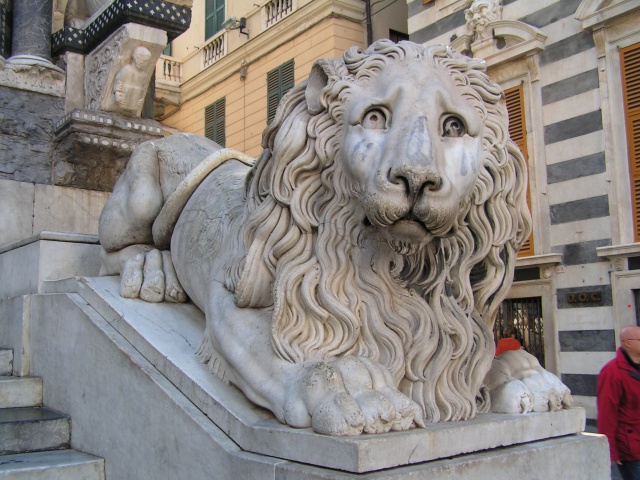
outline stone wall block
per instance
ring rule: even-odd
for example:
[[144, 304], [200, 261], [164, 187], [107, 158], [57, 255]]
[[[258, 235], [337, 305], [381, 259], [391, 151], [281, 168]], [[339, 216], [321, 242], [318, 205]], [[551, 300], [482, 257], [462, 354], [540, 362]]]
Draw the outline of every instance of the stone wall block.
[[68, 188], [50, 185], [35, 185], [35, 192], [33, 227], [34, 233], [49, 230], [78, 233], [97, 234], [98, 230], [98, 221], [100, 213], [109, 195], [107, 192], [84, 190], [76, 188]]
[[64, 100], [59, 97], [10, 88], [0, 86], [0, 178], [15, 180], [20, 182], [51, 183], [51, 163], [53, 134], [56, 121], [64, 115]]
[[0, 197], [2, 201], [3, 208], [0, 212], [0, 246], [17, 241], [32, 234], [33, 210], [34, 185], [30, 183], [17, 182], [0, 179]]

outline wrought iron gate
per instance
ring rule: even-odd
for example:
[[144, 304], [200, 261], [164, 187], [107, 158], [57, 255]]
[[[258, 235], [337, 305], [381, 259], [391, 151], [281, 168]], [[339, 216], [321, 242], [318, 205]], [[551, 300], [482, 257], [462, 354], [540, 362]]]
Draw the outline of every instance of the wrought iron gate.
[[528, 298], [508, 299], [503, 302], [499, 309], [494, 327], [494, 336], [496, 339], [501, 338], [507, 327], [512, 327], [516, 333], [516, 337], [523, 346], [525, 350], [535, 356], [543, 367], [545, 366], [542, 306], [542, 297], [532, 297]]

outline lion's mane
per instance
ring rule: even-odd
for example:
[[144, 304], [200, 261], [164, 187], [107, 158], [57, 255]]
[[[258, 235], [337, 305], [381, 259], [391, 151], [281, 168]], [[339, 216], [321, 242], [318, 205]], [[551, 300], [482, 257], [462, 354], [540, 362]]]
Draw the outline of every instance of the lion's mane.
[[[263, 138], [264, 150], [247, 179], [244, 248], [247, 253], [241, 265], [227, 273], [227, 286], [235, 292], [238, 307], [273, 307], [272, 344], [279, 356], [291, 362], [350, 354], [366, 356], [388, 367], [401, 390], [422, 406], [427, 421], [472, 419], [478, 409], [488, 409], [488, 401], [480, 386], [493, 358], [494, 346], [491, 329], [497, 308], [511, 284], [517, 250], [530, 233], [530, 220], [525, 200], [526, 168], [522, 155], [508, 137], [506, 112], [501, 89], [486, 76], [482, 62], [462, 56], [441, 45], [427, 48], [408, 42], [394, 43], [386, 40], [376, 42], [366, 50], [351, 48], [342, 59], [326, 61], [321, 65], [327, 78], [318, 109], [308, 105], [304, 95], [308, 82], [301, 83], [285, 96]], [[444, 238], [436, 238], [417, 253], [401, 255], [379, 238], [371, 238], [355, 213], [351, 188], [338, 160], [341, 146], [344, 105], [354, 87], [406, 57], [423, 63], [426, 68], [444, 68], [460, 92], [475, 107], [484, 120], [483, 157], [478, 178], [471, 195], [461, 207], [455, 232]]]

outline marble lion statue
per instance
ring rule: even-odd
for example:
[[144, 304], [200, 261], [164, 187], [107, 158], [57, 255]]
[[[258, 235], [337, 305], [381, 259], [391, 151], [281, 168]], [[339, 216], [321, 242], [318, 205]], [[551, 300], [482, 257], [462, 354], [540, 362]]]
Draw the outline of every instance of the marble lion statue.
[[497, 308], [510, 287], [518, 248], [530, 233], [530, 217], [525, 200], [527, 180], [524, 158], [508, 137], [503, 91], [484, 74], [483, 62], [460, 55], [443, 46], [425, 47], [408, 42], [381, 40], [364, 50], [353, 47], [341, 59], [317, 61], [308, 78], [285, 96], [263, 137], [264, 152], [255, 160], [194, 135], [183, 134], [143, 144], [133, 154], [100, 218], [104, 274], [121, 274], [121, 295], [151, 301], [184, 301], [188, 297], [206, 313], [206, 329], [198, 354], [216, 375], [239, 388], [253, 402], [270, 410], [283, 423], [335, 436], [409, 429], [429, 422], [466, 420], [491, 409], [491, 390], [498, 392], [493, 410], [513, 413], [569, 407], [571, 399], [568, 389], [524, 351], [513, 353], [490, 373], [495, 349], [492, 328]]

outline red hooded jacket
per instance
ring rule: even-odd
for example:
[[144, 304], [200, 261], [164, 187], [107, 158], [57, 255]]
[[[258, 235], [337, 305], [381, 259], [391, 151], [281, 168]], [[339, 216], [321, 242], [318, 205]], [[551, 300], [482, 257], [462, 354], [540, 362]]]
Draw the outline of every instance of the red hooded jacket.
[[627, 360], [621, 348], [618, 348], [616, 357], [604, 366], [599, 375], [597, 386], [598, 432], [606, 435], [609, 442], [611, 461], [629, 461], [640, 460], [640, 373]]

